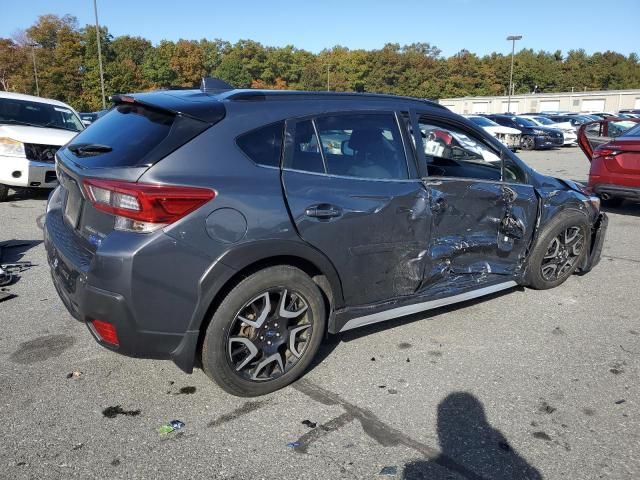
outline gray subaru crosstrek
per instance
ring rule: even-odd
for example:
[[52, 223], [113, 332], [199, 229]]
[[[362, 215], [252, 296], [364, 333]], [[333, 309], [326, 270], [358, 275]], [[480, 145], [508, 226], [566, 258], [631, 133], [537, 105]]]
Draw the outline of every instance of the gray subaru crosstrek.
[[45, 242], [54, 284], [64, 304], [104, 347], [129, 356], [172, 360], [187, 373], [197, 364], [224, 389], [239, 396], [262, 395], [291, 383], [307, 369], [326, 335], [474, 298], [520, 285], [540, 289], [556, 287], [574, 273], [587, 273], [599, 260], [607, 224], [597, 199], [578, 184], [538, 174], [482, 129], [436, 103], [417, 99], [371, 94], [238, 90], [208, 79], [200, 90], [162, 91], [113, 97], [114, 108], [57, 152], [56, 170], [61, 185], [51, 194], [46, 215]]

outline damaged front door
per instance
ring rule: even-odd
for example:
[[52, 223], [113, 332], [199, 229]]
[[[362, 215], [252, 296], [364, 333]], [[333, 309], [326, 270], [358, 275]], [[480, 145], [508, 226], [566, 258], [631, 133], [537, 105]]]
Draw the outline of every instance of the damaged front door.
[[453, 126], [428, 117], [420, 117], [418, 124], [423, 144], [428, 176], [423, 180], [430, 193], [429, 207], [432, 213], [431, 236], [428, 261], [421, 290], [433, 290], [462, 291], [484, 285], [512, 280], [519, 270], [533, 231], [537, 208], [537, 200], [533, 187], [518, 182], [525, 176], [515, 164], [504, 167], [501, 153], [462, 125]]

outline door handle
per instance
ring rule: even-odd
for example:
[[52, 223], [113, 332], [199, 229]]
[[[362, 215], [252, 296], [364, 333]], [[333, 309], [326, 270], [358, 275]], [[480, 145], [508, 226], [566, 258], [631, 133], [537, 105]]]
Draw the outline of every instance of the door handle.
[[323, 219], [335, 218], [342, 215], [342, 209], [338, 206], [327, 204], [319, 204], [310, 206], [305, 209], [305, 215], [309, 217]]

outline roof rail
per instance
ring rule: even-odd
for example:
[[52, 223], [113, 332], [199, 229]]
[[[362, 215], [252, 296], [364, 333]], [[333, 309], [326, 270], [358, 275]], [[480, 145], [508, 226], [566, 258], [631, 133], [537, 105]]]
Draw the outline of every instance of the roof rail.
[[349, 92], [306, 91], [288, 90], [269, 90], [248, 89], [232, 92], [226, 95], [226, 99], [233, 101], [263, 101], [268, 99], [266, 98], [282, 99], [327, 98], [333, 97], [342, 98], [349, 97], [363, 99], [361, 98], [396, 100], [404, 100], [425, 103], [438, 108], [447, 109], [446, 107], [432, 100], [388, 94]]
[[235, 88], [223, 80], [217, 78], [211, 77], [203, 77], [201, 81], [200, 90], [205, 93], [214, 92], [219, 92], [228, 90], [232, 90]]

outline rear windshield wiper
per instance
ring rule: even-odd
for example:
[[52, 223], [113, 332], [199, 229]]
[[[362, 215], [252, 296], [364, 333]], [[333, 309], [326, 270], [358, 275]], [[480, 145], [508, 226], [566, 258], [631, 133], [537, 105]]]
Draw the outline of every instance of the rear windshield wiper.
[[107, 153], [112, 151], [112, 147], [106, 145], [100, 144], [84, 143], [82, 144], [75, 144], [71, 145], [67, 148], [76, 155], [81, 157], [84, 156], [91, 156], [98, 155], [102, 153]]

